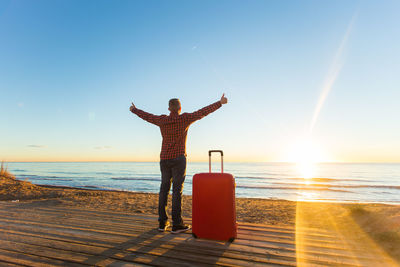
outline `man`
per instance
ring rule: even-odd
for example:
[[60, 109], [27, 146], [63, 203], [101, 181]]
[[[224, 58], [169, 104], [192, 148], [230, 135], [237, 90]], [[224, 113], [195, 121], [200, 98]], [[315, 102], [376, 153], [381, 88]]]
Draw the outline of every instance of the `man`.
[[160, 127], [163, 140], [160, 156], [161, 182], [159, 197], [159, 205], [158, 209], [159, 213], [159, 231], [164, 232], [169, 225], [168, 218], [166, 211], [168, 196], [171, 186], [171, 179], [173, 184], [172, 207], [172, 220], [173, 222], [172, 233], [180, 233], [189, 230], [190, 226], [184, 224], [181, 215], [181, 209], [183, 185], [186, 173], [186, 141], [188, 128], [192, 123], [217, 110], [223, 104], [227, 104], [227, 99], [223, 93], [220, 100], [193, 113], [186, 113], [180, 114], [181, 110], [180, 100], [176, 98], [169, 100], [169, 107], [170, 115], [154, 115], [138, 109], [134, 104], [130, 107], [130, 111], [145, 120]]

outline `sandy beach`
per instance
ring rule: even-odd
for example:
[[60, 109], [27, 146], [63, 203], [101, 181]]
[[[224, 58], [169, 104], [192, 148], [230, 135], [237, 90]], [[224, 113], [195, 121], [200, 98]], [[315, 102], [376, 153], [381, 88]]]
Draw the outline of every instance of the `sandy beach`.
[[[315, 228], [330, 231], [340, 231], [341, 235], [351, 234], [358, 231], [378, 244], [390, 255], [400, 261], [400, 205], [339, 203], [298, 202], [275, 199], [236, 198], [237, 222], [253, 223], [282, 226]], [[0, 201], [26, 203], [25, 207], [29, 208], [40, 207], [67, 207], [91, 210], [127, 212], [134, 214], [157, 214], [158, 194], [117, 191], [109, 191], [71, 188], [67, 187], [36, 185], [26, 181], [17, 180], [11, 176], [2, 176], [0, 180]], [[183, 196], [183, 217], [191, 218], [191, 196]], [[351, 237], [357, 239], [357, 234]]]

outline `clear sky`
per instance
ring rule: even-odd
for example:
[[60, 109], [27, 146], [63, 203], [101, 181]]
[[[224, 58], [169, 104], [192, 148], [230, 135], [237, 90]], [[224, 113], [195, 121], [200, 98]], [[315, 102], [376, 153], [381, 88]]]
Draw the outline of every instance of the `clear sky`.
[[187, 143], [189, 161], [207, 160], [208, 149], [223, 149], [228, 161], [284, 161], [295, 160], [307, 153], [321, 161], [400, 162], [400, 1], [177, 1], [10, 1], [0, 0], [0, 95], [1, 101], [0, 160], [11, 161], [158, 161], [162, 136], [158, 128], [143, 121], [128, 111], [132, 100], [138, 108], [156, 114], [168, 114], [167, 103], [171, 97], [181, 98], [183, 112], [190, 112], [216, 101], [225, 93], [230, 103], [190, 127]]

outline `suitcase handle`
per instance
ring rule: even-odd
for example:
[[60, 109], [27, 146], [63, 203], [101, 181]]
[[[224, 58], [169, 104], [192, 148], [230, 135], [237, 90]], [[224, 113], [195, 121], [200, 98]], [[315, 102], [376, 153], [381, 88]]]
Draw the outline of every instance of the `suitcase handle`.
[[209, 171], [211, 174], [211, 154], [214, 152], [220, 153], [221, 155], [221, 173], [223, 173], [223, 151], [221, 150], [209, 150], [208, 155], [209, 153]]

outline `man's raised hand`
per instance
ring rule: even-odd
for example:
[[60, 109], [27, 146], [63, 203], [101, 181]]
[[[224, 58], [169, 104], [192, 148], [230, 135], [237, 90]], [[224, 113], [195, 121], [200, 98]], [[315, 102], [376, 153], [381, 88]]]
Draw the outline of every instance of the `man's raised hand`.
[[226, 97], [225, 98], [225, 94], [223, 94], [220, 100], [221, 104], [226, 104], [228, 101]]
[[133, 103], [132, 101], [131, 103], [132, 105], [130, 107], [130, 111], [133, 112], [133, 109], [137, 108], [136, 107]]

